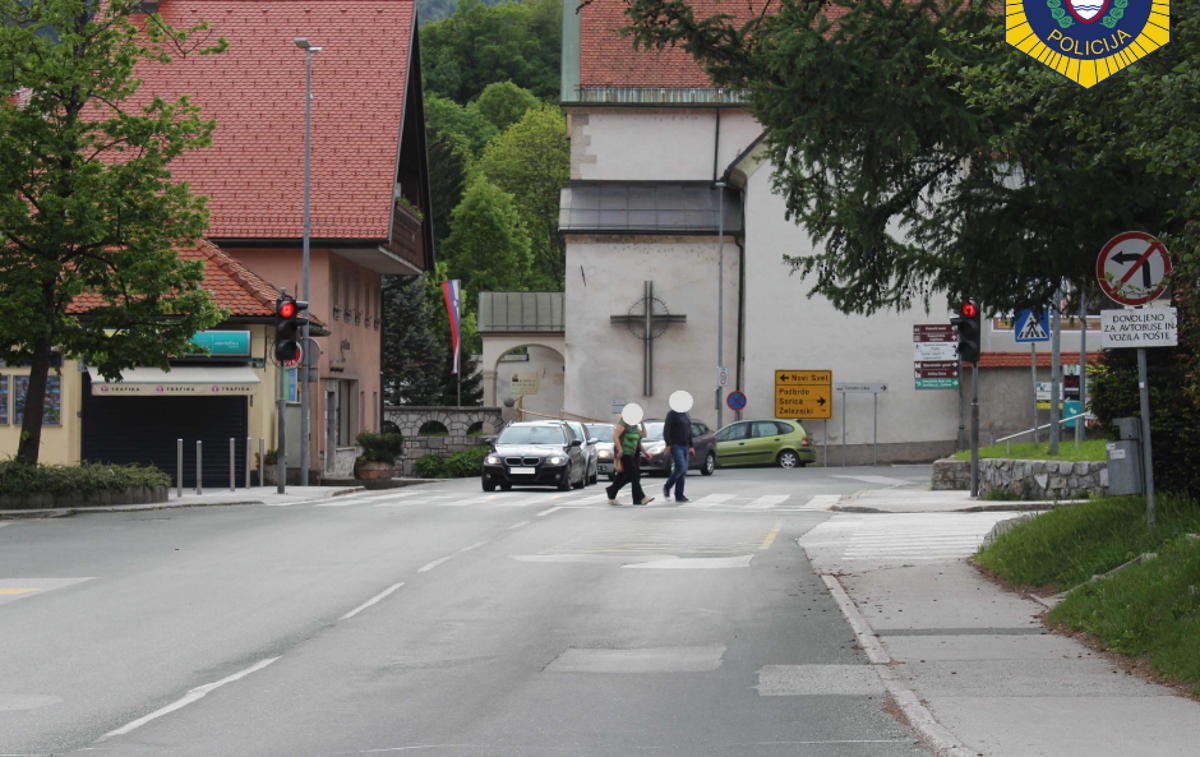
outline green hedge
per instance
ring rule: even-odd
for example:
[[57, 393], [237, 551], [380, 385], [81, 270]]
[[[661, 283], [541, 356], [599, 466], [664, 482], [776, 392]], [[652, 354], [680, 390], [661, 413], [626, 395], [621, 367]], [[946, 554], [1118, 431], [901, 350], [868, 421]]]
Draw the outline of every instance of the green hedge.
[[417, 476], [423, 478], [455, 478], [472, 477], [481, 475], [483, 460], [489, 452], [488, 447], [476, 447], [454, 453], [447, 457], [436, 454], [429, 454], [417, 459], [414, 469]]
[[50, 493], [50, 494], [91, 493], [103, 491], [120, 491], [136, 487], [170, 487], [171, 477], [155, 467], [128, 466], [97, 464], [83, 464], [78, 466], [58, 465], [32, 465], [11, 460], [0, 462], [0, 494], [17, 496]]

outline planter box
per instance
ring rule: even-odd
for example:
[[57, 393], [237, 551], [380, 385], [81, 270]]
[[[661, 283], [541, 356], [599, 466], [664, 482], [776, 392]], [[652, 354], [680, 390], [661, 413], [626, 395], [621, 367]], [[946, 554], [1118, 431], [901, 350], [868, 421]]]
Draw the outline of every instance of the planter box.
[[394, 468], [394, 464], [383, 462], [366, 462], [356, 464], [355, 473], [355, 478], [362, 480], [388, 479], [393, 476]]

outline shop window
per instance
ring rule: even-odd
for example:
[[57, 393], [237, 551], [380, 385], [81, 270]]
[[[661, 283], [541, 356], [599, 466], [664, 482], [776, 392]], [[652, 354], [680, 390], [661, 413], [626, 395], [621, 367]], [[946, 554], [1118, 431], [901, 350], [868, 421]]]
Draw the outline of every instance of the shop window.
[[[49, 376], [47, 379], [46, 394], [43, 413], [43, 425], [50, 425], [57, 426], [62, 424], [61, 414], [62, 408], [61, 383], [61, 376]], [[29, 376], [13, 376], [14, 383], [13, 392], [14, 396], [13, 417], [19, 422], [24, 418], [25, 401], [29, 383]]]

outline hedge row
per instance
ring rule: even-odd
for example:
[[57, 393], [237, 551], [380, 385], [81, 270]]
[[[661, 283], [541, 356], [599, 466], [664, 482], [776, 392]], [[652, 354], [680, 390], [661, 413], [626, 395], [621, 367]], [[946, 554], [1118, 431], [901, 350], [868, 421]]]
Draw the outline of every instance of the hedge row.
[[155, 467], [127, 466], [98, 464], [66, 465], [30, 465], [9, 459], [0, 463], [0, 495], [20, 496], [24, 495], [51, 494], [92, 493], [106, 491], [119, 491], [140, 487], [170, 487], [171, 477]]
[[419, 478], [455, 478], [481, 476], [483, 460], [489, 452], [489, 448], [480, 446], [454, 453], [447, 457], [443, 457], [437, 454], [428, 454], [420, 458], [415, 462], [414, 471]]

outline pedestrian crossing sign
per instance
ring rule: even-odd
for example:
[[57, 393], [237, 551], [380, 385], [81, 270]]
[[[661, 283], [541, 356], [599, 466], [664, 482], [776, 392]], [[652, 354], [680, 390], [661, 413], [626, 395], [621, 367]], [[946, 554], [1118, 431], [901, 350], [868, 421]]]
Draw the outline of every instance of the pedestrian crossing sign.
[[1048, 310], [1043, 310], [1035, 313], [1031, 308], [1020, 311], [1015, 321], [1014, 333], [1016, 343], [1046, 342], [1050, 340], [1049, 315]]

